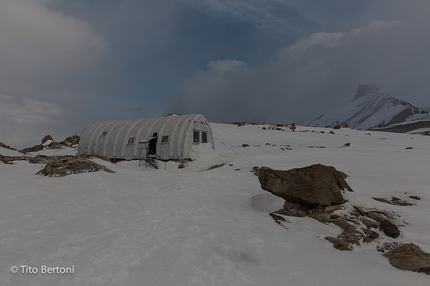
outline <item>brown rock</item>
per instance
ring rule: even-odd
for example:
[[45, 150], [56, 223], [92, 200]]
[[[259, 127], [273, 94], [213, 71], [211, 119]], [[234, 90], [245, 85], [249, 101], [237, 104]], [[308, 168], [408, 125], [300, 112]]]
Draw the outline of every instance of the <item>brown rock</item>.
[[113, 171], [102, 165], [96, 163], [84, 157], [63, 156], [49, 158], [52, 160], [41, 170], [36, 174], [45, 176], [56, 177], [62, 177], [67, 175], [74, 174], [89, 172], [94, 172], [98, 171], [103, 170], [107, 172], [113, 173]]
[[373, 211], [370, 211], [366, 213], [366, 216], [380, 223], [382, 223], [385, 219], [386, 221], [386, 217], [383, 216]]
[[80, 140], [80, 136], [76, 135], [75, 135], [67, 137], [64, 141], [61, 142], [62, 146], [63, 145], [71, 147], [76, 145], [78, 144]]
[[363, 233], [367, 235], [367, 237], [372, 238], [370, 239], [375, 239], [379, 237], [379, 234], [377, 232], [367, 229], [362, 229]]
[[341, 190], [345, 189], [353, 191], [345, 181], [346, 175], [338, 171], [333, 166], [325, 166], [320, 164], [316, 164], [308, 167], [292, 169], [287, 171], [274, 170], [267, 167], [260, 167], [259, 179], [262, 189], [270, 192], [275, 195], [283, 198], [288, 201], [312, 207], [336, 205], [344, 203], [344, 201]]
[[380, 225], [380, 229], [388, 236], [393, 238], [397, 238], [400, 234], [400, 231], [397, 226], [388, 220], [384, 220]]
[[325, 211], [329, 213], [333, 212], [337, 210], [340, 210], [342, 207], [339, 205], [332, 205], [334, 206], [325, 207]]
[[29, 163], [36, 164], [45, 164], [52, 160], [52, 157], [47, 156], [43, 155], [37, 155], [39, 156], [29, 158]]
[[417, 245], [411, 243], [401, 247], [391, 250], [383, 255], [389, 259], [391, 265], [402, 270], [417, 272], [422, 272], [430, 275], [430, 254], [422, 251]]
[[366, 229], [374, 228], [378, 228], [380, 224], [380, 223], [375, 221], [366, 219], [362, 219], [362, 223], [368, 228]]
[[361, 215], [364, 216], [366, 213], [365, 209], [361, 207], [355, 206], [354, 205], [354, 209]]
[[339, 250], [346, 251], [352, 251], [352, 246], [351, 248], [350, 244], [343, 240], [338, 238], [330, 237], [329, 236], [324, 238], [329, 241], [333, 244], [333, 247]]
[[49, 140], [54, 141], [51, 135], [46, 135], [46, 136], [42, 138], [41, 143], [42, 144], [43, 144]]
[[36, 146], [26, 148], [20, 151], [21, 152], [25, 154], [26, 153], [32, 152], [36, 152], [40, 151], [44, 149], [44, 146], [41, 144], [37, 145], [34, 145]]

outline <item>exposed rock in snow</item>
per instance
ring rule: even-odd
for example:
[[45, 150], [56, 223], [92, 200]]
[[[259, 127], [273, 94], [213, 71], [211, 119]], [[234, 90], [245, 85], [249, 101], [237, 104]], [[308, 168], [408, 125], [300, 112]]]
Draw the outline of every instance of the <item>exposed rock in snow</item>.
[[47, 145], [54, 141], [54, 140], [51, 135], [46, 135], [46, 136], [42, 138], [41, 143], [43, 145]]
[[346, 124], [352, 128], [361, 129], [366, 129], [374, 127], [380, 127], [403, 122], [428, 118], [429, 114], [425, 109], [414, 106], [411, 104], [393, 97], [381, 91], [379, 87], [372, 84], [359, 86], [356, 94], [350, 103], [334, 109], [318, 117], [307, 124], [309, 126], [322, 126], [344, 125]]
[[39, 175], [49, 176], [52, 177], [61, 177], [66, 176], [71, 174], [75, 174], [91, 172], [96, 172], [102, 170], [107, 171], [105, 172], [113, 173], [113, 171], [104, 166], [94, 162], [82, 156], [74, 157], [76, 156], [63, 156], [61, 157], [52, 157], [50, 161], [46, 165], [43, 169], [36, 173]]
[[388, 257], [390, 262], [394, 267], [404, 270], [416, 272], [422, 272], [430, 275], [430, 254], [422, 251], [417, 245], [412, 243], [393, 249], [383, 255]]
[[297, 168], [286, 171], [273, 170], [267, 167], [262, 167], [259, 175], [259, 179], [262, 189], [270, 192], [277, 196], [281, 197], [290, 202], [312, 207], [321, 206], [327, 206], [344, 203], [344, 199], [340, 190], [347, 189], [353, 191], [345, 181], [346, 175], [338, 171], [333, 166], [326, 166], [318, 164], [303, 168]]

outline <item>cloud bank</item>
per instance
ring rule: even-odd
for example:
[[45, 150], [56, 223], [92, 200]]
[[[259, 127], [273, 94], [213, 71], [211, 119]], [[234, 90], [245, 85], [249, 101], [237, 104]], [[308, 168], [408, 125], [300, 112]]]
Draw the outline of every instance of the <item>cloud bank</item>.
[[[6, 0], [0, 2], [0, 105], [0, 131], [2, 135], [0, 141], [19, 148], [36, 143], [43, 134], [56, 133], [62, 136], [67, 134], [66, 127], [72, 130], [77, 127], [66, 123], [66, 119], [78, 111], [80, 105], [89, 98], [92, 91], [100, 90], [100, 82], [104, 80], [98, 75], [104, 67], [103, 60], [109, 52], [109, 46], [103, 37], [95, 32], [86, 22], [49, 9], [45, 5], [51, 1], [27, 0]], [[34, 139], [29, 141], [36, 132]]]
[[205, 114], [211, 121], [226, 122], [240, 120], [259, 122], [295, 122], [304, 123], [333, 108], [351, 100], [359, 84], [374, 83], [380, 85], [382, 89], [392, 95], [413, 103], [429, 103], [430, 82], [426, 79], [430, 73], [430, 35], [427, 31], [430, 27], [429, 21], [416, 16], [424, 16], [423, 9], [430, 11], [428, 2], [420, 2], [420, 6], [404, 7], [402, 16], [398, 16], [401, 4], [390, 10], [399, 20], [375, 20], [364, 26], [344, 32], [321, 32], [312, 34], [279, 50], [276, 55], [278, 60], [256, 67], [251, 67], [242, 62], [239, 69], [235, 65], [228, 69], [233, 61], [217, 62], [217, 65], [224, 65], [223, 73], [217, 72], [210, 63], [207, 70], [198, 72], [184, 81], [178, 90], [180, 97], [168, 111], [182, 113], [199, 112]]

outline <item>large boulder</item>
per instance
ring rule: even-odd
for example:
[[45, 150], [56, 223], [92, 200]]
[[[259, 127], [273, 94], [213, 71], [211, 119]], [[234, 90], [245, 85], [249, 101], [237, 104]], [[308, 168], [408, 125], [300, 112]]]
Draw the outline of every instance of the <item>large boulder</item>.
[[258, 176], [262, 189], [263, 189], [290, 202], [311, 207], [336, 205], [344, 203], [345, 201], [340, 190], [346, 189], [351, 192], [352, 190], [345, 180], [347, 176], [333, 167], [319, 164], [315, 164], [304, 168], [297, 168], [286, 171], [284, 170], [276, 170], [266, 167], [261, 168]]

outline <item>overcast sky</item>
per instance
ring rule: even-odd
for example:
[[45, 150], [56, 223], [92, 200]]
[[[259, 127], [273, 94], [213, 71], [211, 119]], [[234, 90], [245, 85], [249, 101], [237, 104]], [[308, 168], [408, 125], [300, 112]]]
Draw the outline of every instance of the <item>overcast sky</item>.
[[0, 0], [0, 142], [19, 148], [37, 144], [45, 134], [50, 134], [59, 141], [70, 135], [77, 134], [94, 121], [159, 116], [169, 113], [201, 113], [213, 122], [247, 121], [280, 123], [305, 122], [352, 99], [359, 84], [373, 83], [389, 94], [418, 105], [430, 106], [430, 1], [426, 0], [223, 0], [73, 0]]

